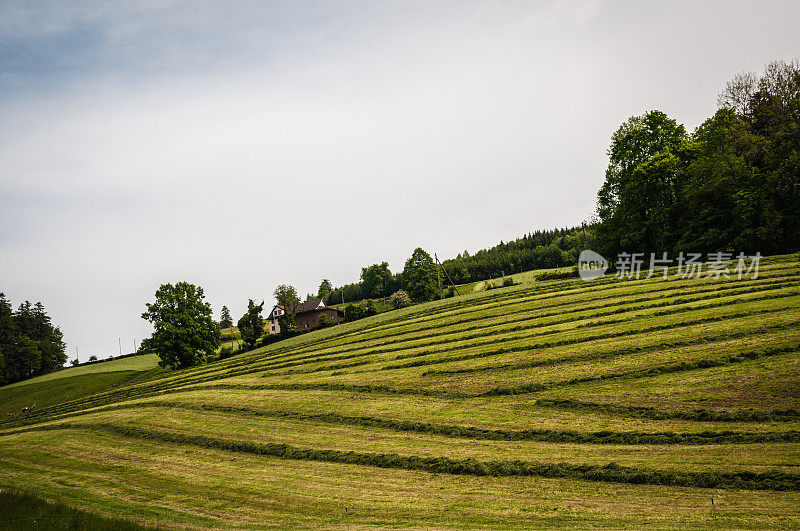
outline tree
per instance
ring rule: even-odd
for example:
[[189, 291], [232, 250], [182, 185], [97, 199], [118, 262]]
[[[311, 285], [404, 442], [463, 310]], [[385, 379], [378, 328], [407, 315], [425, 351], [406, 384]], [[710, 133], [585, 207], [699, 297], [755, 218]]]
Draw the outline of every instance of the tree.
[[679, 180], [683, 165], [682, 150], [686, 150], [689, 139], [684, 127], [660, 111], [652, 111], [643, 115], [629, 118], [613, 135], [608, 153], [610, 161], [606, 173], [606, 180], [598, 193], [597, 212], [601, 225], [598, 230], [598, 237], [602, 251], [612, 256], [623, 250], [642, 252], [652, 252], [665, 251], [671, 247], [670, 232], [680, 185]]
[[599, 251], [609, 257], [620, 251], [639, 252], [741, 252], [769, 254], [795, 252], [800, 246], [800, 91], [800, 62], [773, 61], [767, 64], [761, 77], [749, 73], [736, 75], [719, 96], [719, 109], [690, 136], [683, 128], [658, 111], [628, 119], [612, 137], [606, 181], [598, 194], [598, 215], [600, 222], [595, 231]]
[[392, 276], [387, 262], [382, 262], [362, 269], [361, 276], [361, 285], [362, 295], [366, 298], [387, 296], [392, 280]]
[[163, 367], [184, 368], [202, 363], [220, 345], [220, 327], [212, 318], [212, 310], [210, 304], [204, 301], [204, 293], [202, 288], [186, 282], [161, 285], [155, 294], [155, 302], [146, 304], [147, 310], [142, 314], [142, 318], [152, 323], [155, 329], [151, 337], [144, 340], [139, 351], [155, 351], [160, 358], [159, 365]]
[[397, 309], [409, 306], [412, 302], [409, 295], [405, 290], [399, 290], [391, 295], [390, 300], [393, 306]]
[[328, 279], [323, 279], [318, 289], [317, 297], [322, 299], [326, 299], [330, 295], [333, 290], [333, 287], [331, 283]]
[[264, 302], [256, 306], [251, 298], [248, 303], [248, 309], [242, 318], [240, 318], [237, 324], [242, 339], [249, 347], [253, 348], [263, 334], [264, 330], [264, 319], [260, 316], [264, 306]]
[[54, 371], [62, 367], [67, 360], [62, 331], [53, 325], [42, 304], [38, 302], [34, 305], [27, 301], [21, 304], [16, 312], [12, 312], [10, 302], [0, 292], [0, 382], [9, 383]]
[[227, 306], [223, 306], [221, 312], [220, 328], [224, 329], [233, 327], [232, 317], [230, 311]]
[[16, 356], [15, 346], [18, 335], [14, 322], [11, 303], [6, 298], [4, 293], [0, 293], [0, 384], [10, 383], [15, 380], [12, 377], [10, 365]]
[[420, 302], [430, 300], [434, 298], [437, 292], [436, 268], [431, 256], [421, 248], [417, 248], [409, 259], [405, 263], [405, 267], [403, 273], [403, 280], [406, 290], [413, 300]]
[[364, 312], [364, 308], [357, 304], [348, 304], [345, 309], [345, 321], [349, 322], [358, 320], [365, 317]]
[[274, 295], [279, 305], [283, 306], [284, 312], [278, 319], [282, 335], [288, 335], [294, 332], [295, 326], [295, 310], [300, 301], [299, 297], [296, 290], [293, 286], [281, 284], [275, 290]]
[[377, 315], [378, 311], [373, 300], [374, 299], [367, 299], [363, 309], [363, 317], [369, 317], [375, 315]]

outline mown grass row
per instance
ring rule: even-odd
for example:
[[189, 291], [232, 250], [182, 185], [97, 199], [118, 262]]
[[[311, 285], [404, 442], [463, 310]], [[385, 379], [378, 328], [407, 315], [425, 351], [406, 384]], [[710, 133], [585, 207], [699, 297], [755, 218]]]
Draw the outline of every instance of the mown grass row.
[[[641, 294], [610, 295], [546, 305], [503, 310], [480, 317], [494, 320], [506, 317], [515, 317], [513, 321], [491, 322], [480, 322], [471, 326], [445, 331], [441, 330], [442, 326], [450, 327], [475, 322], [476, 318], [472, 313], [460, 314], [461, 319], [436, 324], [388, 334], [381, 334], [379, 339], [386, 339], [379, 343], [371, 342], [369, 347], [374, 348], [396, 343], [398, 337], [415, 334], [407, 340], [418, 340], [453, 333], [458, 333], [490, 328], [497, 328], [509, 322], [519, 323], [531, 320], [586, 312], [586, 307], [602, 302], [603, 309], [580, 318], [590, 318], [616, 314], [635, 310], [680, 305], [698, 301], [757, 292], [775, 290], [798, 285], [797, 277], [787, 281], [788, 277], [763, 282], [759, 279], [755, 285], [741, 286], [730, 286], [729, 284], [742, 284], [734, 281], [727, 282], [704, 289], [682, 289], [678, 291], [673, 287], [651, 290]], [[654, 304], [643, 303], [637, 306], [630, 304], [641, 302], [641, 297], [636, 297], [643, 294], [658, 294], [651, 300], [658, 301]], [[540, 312], [574, 305], [582, 305], [577, 309], [552, 311], [545, 313]], [[662, 300], [666, 297], [683, 297], [677, 300]], [[436, 329], [435, 333], [418, 333]], [[536, 315], [519, 316], [520, 314], [533, 313]], [[672, 291], [668, 296], [661, 292]], [[559, 321], [547, 324], [560, 324]], [[519, 304], [515, 300], [514, 307]], [[567, 322], [576, 318], [562, 321]]]
[[423, 372], [421, 376], [440, 376], [502, 370], [515, 370], [601, 360], [618, 358], [627, 355], [661, 351], [667, 349], [675, 349], [707, 344], [714, 344], [742, 338], [758, 336], [782, 330], [797, 330], [800, 322], [779, 323], [747, 329], [740, 329], [724, 333], [716, 332], [713, 337], [703, 336], [687, 339], [664, 341], [647, 345], [638, 345], [604, 351], [573, 355], [567, 355], [557, 358], [537, 359], [521, 362], [513, 362], [472, 367], [465, 367], [454, 369], [434, 369]]
[[[513, 347], [503, 347], [487, 352], [474, 353], [434, 360], [419, 360], [412, 362], [384, 365], [381, 370], [398, 369], [486, 357], [502, 354], [566, 345], [572, 342], [584, 342], [580, 337], [560, 341]], [[390, 349], [374, 350], [321, 357], [314, 354], [308, 354], [288, 362], [277, 364], [260, 364], [256, 366], [269, 371], [321, 362], [351, 360], [368, 356], [403, 350], [407, 347], [401, 343]], [[302, 374], [335, 370], [376, 363], [382, 363], [389, 360], [369, 360], [365, 361], [331, 364], [302, 371], [291, 370], [281, 374]], [[631, 318], [598, 321], [569, 329], [558, 329], [541, 331], [533, 337], [564, 333], [626, 322]], [[463, 345], [452, 345], [444, 348], [432, 349], [395, 356], [394, 360], [423, 357], [434, 354], [446, 353], [463, 349]], [[443, 341], [437, 341], [415, 346], [415, 349], [483, 338], [491, 338], [494, 331], [485, 332]], [[697, 308], [689, 307], [677, 310], [661, 312], [644, 317], [648, 317], [726, 306], [731, 302], [716, 302]], [[504, 339], [474, 341], [468, 346], [472, 348], [501, 344], [505, 342], [518, 341], [528, 336]], [[656, 331], [708, 322], [694, 320], [648, 328], [643, 331]], [[756, 302], [760, 300], [770, 300], [796, 296], [800, 293], [793, 292], [785, 294], [777, 294], [735, 302]], [[710, 318], [721, 320], [762, 313], [767, 310], [751, 310], [749, 314], [740, 313], [732, 316], [721, 316]], [[603, 336], [594, 336], [585, 341], [611, 338], [630, 333], [620, 331], [608, 333]], [[521, 326], [503, 331], [535, 330], [538, 326]], [[547, 323], [545, 326], [564, 323]], [[273, 376], [271, 372], [262, 376]]]
[[476, 396], [495, 396], [525, 394], [539, 392], [556, 388], [565, 387], [586, 383], [616, 379], [632, 379], [656, 376], [666, 374], [727, 366], [772, 356], [800, 351], [800, 342], [792, 342], [786, 345], [746, 351], [719, 358], [708, 358], [669, 364], [630, 371], [625, 371], [572, 378], [571, 379], [509, 387], [495, 387]]
[[[157, 381], [149, 385], [119, 389], [54, 406], [37, 411], [24, 418], [13, 421], [0, 422], [0, 425], [13, 424], [27, 424], [44, 420], [49, 416], [130, 399], [153, 396], [189, 385], [197, 385], [223, 378], [261, 372], [259, 367], [247, 367], [242, 369], [234, 369], [197, 378], [189, 378], [177, 381]], [[617, 331], [576, 338], [571, 338], [530, 345], [497, 349], [487, 352], [430, 360], [421, 360], [389, 366], [383, 368], [404, 368], [472, 359], [514, 352], [535, 350], [630, 335], [630, 331]], [[705, 318], [637, 329], [636, 334], [706, 323], [772, 312], [769, 308]], [[342, 383], [337, 389], [344, 390], [392, 392], [404, 392], [401, 390], [392, 390], [387, 386], [362, 385], [353, 387]], [[445, 393], [428, 389], [417, 389], [415, 393], [424, 396], [449, 396]], [[284, 387], [274, 387], [278, 389], [296, 390], [304, 388], [320, 389], [320, 387], [303, 387], [310, 384], [284, 384]], [[495, 390], [499, 394], [516, 394], [536, 391], [518, 389], [514, 391]], [[425, 356], [435, 352], [422, 352], [415, 355]], [[321, 384], [330, 386], [335, 384]]]
[[471, 398], [528, 394], [600, 380], [649, 377], [664, 374], [689, 371], [736, 364], [764, 357], [772, 356], [798, 351], [800, 345], [792, 343], [785, 346], [750, 351], [720, 358], [702, 359], [689, 362], [683, 362], [633, 371], [627, 371], [548, 382], [511, 387], [498, 387], [478, 393], [470, 393], [421, 387], [393, 387], [381, 384], [366, 384], [362, 385], [331, 382], [253, 384], [223, 383], [204, 385], [192, 390], [228, 389], [233, 390], [279, 390], [298, 391], [303, 390], [344, 391], [360, 393], [375, 393], [452, 398]]
[[[772, 278], [765, 275], [789, 273], [800, 273], [797, 264], [785, 264], [787, 257], [783, 256], [768, 263], [763, 261], [759, 279], [754, 280], [748, 279], [685, 279], [678, 277], [671, 277], [667, 279], [655, 278], [651, 280], [641, 279], [626, 279], [622, 280], [611, 277], [587, 283], [581, 280], [569, 283], [563, 281], [521, 288], [517, 287], [503, 289], [494, 294], [480, 293], [476, 297], [456, 298], [450, 304], [439, 300], [434, 307], [416, 308], [413, 312], [399, 318], [385, 319], [370, 328], [368, 334], [380, 334], [383, 338], [390, 330], [405, 326], [413, 330], [422, 329], [421, 325], [427, 322], [439, 321], [464, 310], [475, 312], [499, 307], [497, 303], [513, 299], [515, 304], [523, 297], [530, 297], [526, 300], [539, 302], [551, 299], [586, 294], [595, 294], [606, 290], [640, 288], [646, 291], [673, 290], [691, 286], [715, 285], [758, 281]], [[361, 340], [369, 340], [364, 336], [365, 330], [355, 330], [324, 339], [323, 343], [344, 341], [352, 337], [357, 337]], [[685, 283], [685, 286], [671, 286], [647, 290], [655, 285], [665, 283], [674, 284], [678, 282]], [[610, 295], [602, 299], [612, 299], [618, 295]], [[570, 304], [576, 301], [563, 303]]]
[[[326, 361], [340, 361], [357, 357], [388, 353], [410, 348], [421, 348], [488, 337], [494, 334], [534, 330], [541, 327], [549, 327], [597, 317], [624, 313], [637, 310], [668, 307], [716, 297], [702, 297], [691, 300], [671, 301], [662, 301], [655, 304], [628, 308], [618, 308], [608, 311], [600, 311], [578, 317], [570, 317], [571, 312], [556, 314], [563, 316], [560, 320], [543, 323], [517, 325], [494, 330], [491, 326], [475, 326], [474, 330], [484, 329], [481, 333], [461, 336], [419, 344], [409, 347], [403, 343], [393, 343], [394, 347], [360, 352], [342, 351], [348, 353], [337, 355], [337, 352], [330, 352], [320, 355], [313, 351], [298, 357], [293, 357], [288, 361], [271, 360], [262, 362], [258, 366], [265, 370], [272, 371]], [[762, 300], [772, 300], [800, 295], [799, 291], [779, 294], [768, 294], [763, 296], [711, 302], [705, 304], [659, 311], [652, 313], [578, 324], [572, 329], [557, 329], [542, 331], [536, 336], [562, 333], [580, 329], [623, 323], [635, 318], [648, 318], [726, 306], [731, 304], [756, 302]], [[299, 371], [291, 370], [283, 374], [311, 373], [338, 369], [366, 364], [366, 362], [333, 365]], [[453, 332], [444, 332], [427, 336], [440, 338], [469, 330], [464, 329]], [[504, 340], [474, 343], [469, 346], [481, 346], [487, 344], [495, 344]], [[767, 289], [779, 289], [797, 285], [795, 282]], [[538, 316], [520, 320], [528, 321], [546, 316]], [[517, 341], [520, 337], [513, 337], [504, 341]], [[415, 342], [421, 338], [414, 338]]]
[[[558, 283], [550, 289], [516, 289], [491, 297], [486, 296], [469, 300], [461, 300], [450, 307], [442, 306], [423, 312], [415, 313], [415, 318], [432, 316], [432, 319], [408, 321], [382, 324], [374, 328], [371, 332], [381, 332], [382, 338], [386, 331], [396, 327], [413, 326], [414, 330], [424, 329], [418, 325], [426, 322], [437, 321], [447, 317], [447, 313], [468, 308], [473, 308], [472, 312], [478, 311], [474, 306], [485, 306], [484, 310], [498, 307], [495, 303], [505, 300], [515, 299], [514, 305], [520, 302], [540, 302], [552, 299], [584, 294], [594, 294], [610, 290], [629, 288], [641, 288], [644, 293], [667, 291], [681, 289], [685, 287], [711, 285], [718, 286], [722, 285], [767, 280], [774, 277], [765, 277], [764, 274], [779, 273], [789, 277], [800, 272], [796, 264], [782, 265], [768, 269], [762, 269], [761, 276], [757, 279], [738, 279], [734, 278], [709, 280], [708, 279], [656, 278], [650, 281], [631, 279], [622, 280], [611, 278], [598, 282], [587, 283], [581, 280], [570, 284]], [[612, 299], [630, 294], [612, 294], [596, 298], [580, 299], [597, 301]], [[686, 282], [681, 286], [672, 285], [653, 289], [647, 289], [662, 284], [673, 284], [677, 282]], [[568, 301], [559, 304], [565, 305], [580, 301]]]
[[727, 411], [702, 409], [696, 409], [687, 411], [677, 410], [660, 410], [652, 407], [640, 406], [630, 406], [582, 401], [575, 399], [564, 399], [540, 398], [535, 401], [536, 406], [574, 411], [606, 414], [616, 416], [622, 416], [652, 420], [678, 420], [708, 422], [791, 422], [800, 420], [800, 409], [777, 409], [770, 411], [762, 411], [751, 409]]
[[[503, 332], [537, 331], [531, 334], [513, 336], [506, 339], [475, 341], [495, 335], [492, 331], [480, 334], [471, 335], [452, 340], [434, 342], [416, 347], [422, 347], [442, 345], [463, 341], [471, 341], [470, 347], [493, 345], [502, 342], [517, 341], [522, 339], [535, 338], [547, 335], [565, 334], [572, 332], [584, 331], [588, 329], [630, 322], [634, 319], [648, 319], [665, 315], [692, 312], [694, 308], [689, 306], [683, 311], [674, 310], [656, 315], [639, 315], [621, 319], [617, 318], [590, 322], [570, 328], [543, 330], [536, 330], [542, 326], [521, 326]], [[774, 313], [775, 309], [762, 308], [745, 310], [733, 313], [699, 318], [635, 329], [638, 334], [639, 330], [658, 331], [710, 322], [726, 320], [768, 313]], [[446, 352], [463, 348], [463, 346], [456, 346], [426, 351], [427, 353], [414, 352], [409, 354], [395, 356], [396, 360], [418, 357], [436, 353]], [[792, 292], [786, 294], [764, 297], [771, 300], [785, 298], [797, 297], [800, 293]], [[628, 330], [608, 332], [600, 335], [608, 335], [612, 337], [632, 333]], [[398, 344], [398, 347], [388, 351], [404, 350], [408, 348]], [[724, 307], [729, 305], [723, 302], [714, 305], [714, 307]], [[577, 338], [570, 338], [563, 341], [572, 341]], [[556, 346], [561, 342], [553, 342]], [[371, 352], [375, 354], [385, 352]], [[581, 337], [576, 340], [582, 341]]]
[[[40, 410], [34, 415], [39, 418], [44, 418], [49, 414], [54, 414], [68, 410], [80, 409], [84, 407], [144, 396], [150, 396], [172, 387], [194, 385], [218, 379], [258, 372], [259, 368], [253, 366], [255, 361], [258, 366], [258, 360], [264, 358], [265, 353], [261, 352], [227, 365], [187, 372], [180, 375], [162, 379], [149, 383], [123, 389], [118, 389], [102, 393], [91, 399], [83, 399], [69, 402], [50, 408]], [[265, 357], [272, 358], [290, 352], [304, 349], [305, 345], [296, 345], [282, 349], [274, 349]], [[546, 348], [553, 343], [529, 346], [521, 350], [533, 348]], [[433, 352], [424, 352], [415, 354], [419, 356], [425, 356]], [[593, 340], [597, 338], [582, 338], [577, 341]], [[352, 355], [345, 355], [345, 359], [354, 357]]]
[[281, 443], [261, 443], [219, 438], [103, 423], [64, 423], [62, 424], [31, 427], [27, 431], [44, 431], [69, 429], [97, 431], [124, 437], [170, 444], [190, 445], [202, 448], [275, 457], [284, 459], [327, 462], [419, 471], [441, 474], [506, 477], [511, 476], [532, 476], [620, 483], [712, 488], [788, 491], [800, 491], [800, 475], [774, 470], [763, 472], [740, 471], [736, 472], [680, 471], [624, 466], [612, 463], [603, 466], [597, 465], [563, 463], [547, 463], [513, 460], [480, 461], [474, 458], [460, 459], [437, 457], [406, 456], [393, 453], [375, 453], [303, 448]]
[[131, 409], [177, 409], [263, 418], [286, 419], [391, 430], [441, 436], [453, 438], [503, 441], [528, 441], [558, 443], [617, 445], [710, 445], [800, 442], [800, 431], [792, 430], [787, 431], [743, 432], [728, 430], [718, 432], [709, 430], [691, 433], [630, 431], [622, 432], [608, 431], [582, 432], [574, 430], [532, 429], [521, 430], [487, 429], [468, 426], [388, 419], [366, 416], [349, 416], [332, 413], [304, 413], [292, 411], [261, 410], [243, 407], [208, 404], [195, 404], [176, 401], [160, 401], [131, 404], [121, 404], [99, 409], [90, 413], [99, 413]]
[[[775, 309], [759, 309], [716, 316], [704, 317], [691, 320], [641, 327], [634, 331], [628, 330], [620, 330], [567, 338], [512, 347], [503, 347], [489, 351], [432, 359], [420, 360], [386, 365], [380, 368], [383, 370], [402, 369], [489, 357], [508, 353], [532, 351], [621, 337], [639, 335], [710, 323], [726, 321], [770, 313], [774, 313]], [[404, 359], [421, 357], [459, 350], [459, 346], [452, 348], [421, 352], [398, 356], [395, 359]], [[476, 343], [470, 346], [487, 346], [497, 343], [488, 341], [480, 343]], [[551, 335], [543, 333], [539, 335]]]
[[[332, 347], [327, 347], [324, 345], [332, 341], [340, 343], [349, 336], [353, 335], [358, 336], [360, 340], [364, 340], [364, 333], [370, 334], [380, 332], [384, 324], [380, 324], [365, 330], [360, 330], [329, 337], [322, 341], [316, 342], [313, 349], [308, 350], [307, 345], [302, 345], [295, 348], [287, 349], [280, 352], [274, 350], [264, 358], [263, 356], [261, 362], [272, 361], [276, 361], [281, 358], [294, 360], [303, 359], [315, 359], [320, 358], [319, 353]], [[736, 294], [759, 291], [762, 286], [751, 286], [749, 287], [736, 287], [731, 290], [731, 294]], [[726, 284], [731, 283], [740, 284], [744, 281], [734, 280], [727, 281], [715, 281], [713, 288], [709, 290], [711, 292], [720, 290], [725, 288], [718, 285], [721, 283]], [[345, 350], [328, 350], [324, 355], [336, 354], [338, 352], [349, 352], [353, 349], [348, 344], [340, 345]], [[784, 284], [782, 287], [790, 286], [795, 284], [790, 282], [786, 284], [785, 279], [771, 279], [773, 283]], [[352, 353], [334, 358], [331, 357], [331, 362], [335, 359], [344, 359], [354, 357]], [[410, 326], [407, 321], [401, 321], [397, 326]], [[300, 358], [292, 356], [300, 352], [306, 353]], [[373, 350], [363, 354], [367, 355], [382, 352]], [[779, 286], [770, 287], [767, 282], [766, 289], [780, 289]], [[441, 332], [436, 334], [431, 334], [431, 337], [439, 336], [443, 334]], [[565, 304], [575, 304], [581, 301], [571, 301]], [[606, 312], [600, 311], [595, 316], [606, 314]], [[667, 290], [674, 290], [674, 287], [661, 288]], [[401, 335], [407, 335], [410, 331], [403, 331]], [[797, 271], [797, 267], [791, 267], [792, 272]], [[543, 317], [542, 315], [531, 317], [537, 319]], [[436, 342], [432, 342], [421, 346], [436, 344]], [[620, 295], [607, 297], [613, 299]], [[497, 326], [494, 324], [490, 324], [487, 327]], [[472, 320], [468, 316], [467, 321]], [[431, 328], [436, 328], [440, 325], [437, 325]], [[685, 302], [691, 302], [691, 300], [686, 300]], [[390, 342], [395, 344], [396, 340]], [[440, 321], [441, 317], [435, 320]], [[597, 291], [593, 289], [589, 292]], [[720, 293], [720, 297], [725, 296]], [[762, 280], [771, 280], [768, 278]], [[690, 290], [685, 293], [691, 293]]]

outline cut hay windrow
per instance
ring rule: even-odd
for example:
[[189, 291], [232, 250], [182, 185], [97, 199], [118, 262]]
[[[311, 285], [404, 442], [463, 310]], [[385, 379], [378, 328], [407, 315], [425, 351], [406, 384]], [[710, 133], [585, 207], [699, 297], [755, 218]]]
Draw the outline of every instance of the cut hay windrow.
[[558, 463], [547, 463], [513, 460], [481, 461], [473, 458], [461, 459], [409, 456], [392, 453], [378, 453], [302, 448], [282, 443], [263, 443], [205, 436], [104, 423], [64, 423], [30, 428], [26, 431], [85, 430], [103, 432], [124, 437], [225, 451], [274, 457], [284, 459], [328, 462], [367, 466], [412, 470], [441, 474], [503, 477], [510, 476], [531, 476], [605, 482], [709, 488], [787, 491], [800, 491], [800, 475], [774, 470], [763, 472], [740, 471], [730, 472], [681, 471], [622, 466], [612, 462], [605, 465]]

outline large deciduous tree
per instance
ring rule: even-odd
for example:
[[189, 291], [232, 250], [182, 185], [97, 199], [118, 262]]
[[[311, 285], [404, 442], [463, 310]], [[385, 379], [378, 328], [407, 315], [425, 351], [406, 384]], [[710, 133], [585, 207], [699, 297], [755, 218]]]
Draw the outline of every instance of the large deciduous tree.
[[377, 298], [387, 296], [392, 284], [392, 274], [389, 269], [387, 261], [361, 269], [361, 290], [363, 298]]
[[436, 267], [432, 258], [427, 252], [420, 248], [417, 248], [406, 262], [402, 276], [405, 289], [414, 301], [420, 302], [430, 300], [434, 298], [438, 290], [436, 275]]
[[184, 368], [202, 363], [220, 345], [220, 327], [212, 318], [212, 310], [210, 304], [204, 301], [204, 293], [202, 288], [186, 282], [179, 282], [174, 285], [170, 284], [162, 284], [155, 294], [155, 302], [146, 304], [147, 309], [141, 317], [154, 325], [154, 331], [151, 337], [143, 340], [140, 351], [155, 351], [160, 358], [161, 367]]
[[645, 252], [665, 251], [671, 248], [670, 229], [679, 187], [678, 174], [683, 164], [678, 155], [682, 149], [687, 149], [688, 136], [684, 127], [660, 111], [652, 111], [640, 116], [631, 117], [614, 133], [608, 153], [610, 161], [606, 173], [606, 180], [598, 194], [598, 213], [601, 223], [597, 236], [603, 251], [612, 255], [622, 250]]

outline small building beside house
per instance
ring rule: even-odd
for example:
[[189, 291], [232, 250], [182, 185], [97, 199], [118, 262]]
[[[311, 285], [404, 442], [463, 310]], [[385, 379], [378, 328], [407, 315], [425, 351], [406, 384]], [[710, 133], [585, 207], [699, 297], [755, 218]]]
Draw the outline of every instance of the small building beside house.
[[[325, 316], [330, 323], [341, 322], [344, 318], [344, 313], [340, 310], [326, 306], [322, 298], [309, 301], [298, 304], [294, 312], [295, 318], [295, 330], [303, 330], [313, 328], [319, 325], [321, 316]], [[280, 305], [275, 305], [267, 318], [269, 334], [276, 334], [280, 333], [280, 326], [277, 318], [285, 313], [285, 309]]]
[[267, 323], [268, 333], [271, 335], [280, 333], [280, 326], [278, 321], [278, 317], [284, 314], [284, 307], [280, 305], [275, 305], [271, 311], [267, 318]]

